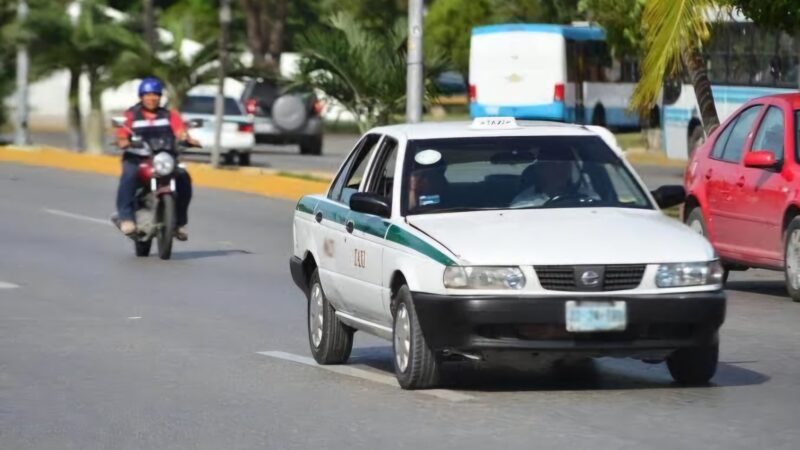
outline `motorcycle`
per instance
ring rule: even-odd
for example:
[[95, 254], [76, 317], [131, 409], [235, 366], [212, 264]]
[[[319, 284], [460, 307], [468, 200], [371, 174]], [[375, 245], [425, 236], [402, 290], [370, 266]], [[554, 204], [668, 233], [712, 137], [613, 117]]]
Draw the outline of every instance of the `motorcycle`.
[[[130, 146], [124, 150], [144, 158], [139, 167], [138, 174], [140, 185], [135, 194], [135, 212], [136, 232], [129, 236], [134, 242], [135, 253], [137, 257], [146, 257], [150, 255], [153, 239], [157, 241], [158, 255], [163, 261], [171, 258], [173, 241], [176, 229], [176, 173], [181, 168], [178, 162], [179, 147], [193, 147], [186, 142], [179, 143], [173, 138], [158, 138], [144, 139], [131, 130]], [[112, 217], [112, 221], [118, 228], [120, 221], [115, 213]], [[113, 123], [115, 127], [124, 127], [124, 123], [114, 119]]]

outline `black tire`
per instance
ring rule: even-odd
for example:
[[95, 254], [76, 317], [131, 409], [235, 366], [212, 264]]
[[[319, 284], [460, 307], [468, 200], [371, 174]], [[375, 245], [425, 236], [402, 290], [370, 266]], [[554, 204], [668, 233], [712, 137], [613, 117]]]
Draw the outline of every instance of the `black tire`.
[[[396, 307], [393, 323], [393, 364], [398, 382], [402, 388], [410, 390], [434, 388], [439, 384], [441, 360], [429, 347], [422, 332], [408, 286], [402, 286], [398, 291], [394, 300]], [[406, 333], [409, 339], [405, 367], [402, 367], [398, 353], [399, 333], [398, 328], [402, 326], [404, 310], [406, 315], [409, 328]]]
[[[697, 232], [705, 237], [707, 237], [706, 225], [702, 214], [702, 210], [698, 207], [695, 207], [686, 215], [685, 224]], [[727, 283], [730, 271], [723, 263], [723, 276], [722, 280], [723, 284]]]
[[300, 153], [304, 155], [322, 155], [322, 136], [315, 136], [301, 141], [300, 146]]
[[175, 229], [175, 203], [173, 195], [163, 195], [160, 199], [160, 204], [159, 209], [160, 213], [159, 218], [160, 227], [157, 236], [158, 251], [160, 259], [167, 260], [171, 258], [172, 246]]
[[148, 257], [150, 254], [152, 243], [152, 239], [148, 239], [147, 241], [142, 241], [136, 240], [134, 241], [135, 251], [137, 257]]
[[238, 152], [234, 151], [230, 151], [226, 153], [225, 152], [223, 159], [224, 166], [225, 165], [232, 166], [236, 164], [238, 157]]
[[607, 123], [606, 118], [606, 113], [603, 104], [598, 104], [593, 111], [592, 117], [591, 124], [594, 125], [605, 127]]
[[[324, 365], [341, 364], [346, 363], [352, 350], [354, 331], [339, 321], [335, 314], [335, 310], [328, 301], [321, 284], [318, 272], [316, 268], [311, 277], [308, 290], [307, 321], [309, 344], [312, 354], [317, 363]], [[316, 301], [317, 291], [320, 296], [321, 306], [319, 310], [322, 322], [317, 343], [312, 332], [312, 302]]]
[[676, 382], [686, 385], [702, 385], [707, 384], [716, 372], [718, 362], [719, 346], [716, 342], [715, 344], [705, 346], [680, 349], [671, 354], [667, 359], [667, 366], [671, 375]]
[[[784, 241], [784, 272], [786, 287], [788, 293], [793, 302], [800, 302], [800, 281], [797, 274], [800, 273], [800, 258], [790, 256], [790, 248], [792, 245], [793, 235], [800, 233], [800, 215], [791, 220], [786, 230]], [[793, 284], [792, 279], [793, 275], [796, 281]]]
[[691, 158], [694, 154], [697, 148], [705, 142], [705, 134], [702, 125], [698, 124], [691, 131], [688, 136], [687, 143], [688, 156]]
[[238, 162], [239, 166], [250, 166], [251, 164], [251, 153], [249, 152], [243, 152], [238, 154]]

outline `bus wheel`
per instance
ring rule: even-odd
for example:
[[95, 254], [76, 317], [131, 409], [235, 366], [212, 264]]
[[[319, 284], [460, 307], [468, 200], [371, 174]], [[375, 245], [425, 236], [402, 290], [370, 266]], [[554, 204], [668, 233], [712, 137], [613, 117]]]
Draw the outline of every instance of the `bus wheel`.
[[606, 117], [606, 113], [603, 104], [598, 104], [593, 111], [592, 117], [591, 124], [594, 125], [605, 127], [607, 126]]

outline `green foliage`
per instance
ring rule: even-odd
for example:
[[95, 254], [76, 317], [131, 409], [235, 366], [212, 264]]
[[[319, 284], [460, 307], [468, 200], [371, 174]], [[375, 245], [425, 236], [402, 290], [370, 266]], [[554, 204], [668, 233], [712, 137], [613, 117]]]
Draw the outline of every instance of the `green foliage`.
[[[303, 41], [298, 76], [293, 86], [319, 90], [338, 102], [357, 117], [362, 131], [376, 125], [389, 123], [405, 110], [406, 68], [406, 42], [407, 24], [401, 18], [388, 30], [374, 31], [359, 23], [352, 14], [340, 13], [331, 18], [331, 26], [328, 30], [311, 32]], [[427, 76], [426, 91], [429, 98], [435, 94], [431, 79], [440, 72], [443, 66], [439, 60], [426, 61]]]
[[408, 0], [321, 0], [321, 7], [320, 12], [326, 15], [341, 12], [351, 16], [364, 28], [373, 31], [383, 30], [384, 31], [391, 31], [398, 18], [407, 16], [407, 12]]
[[181, 34], [185, 36], [186, 38], [200, 42], [204, 42], [212, 39], [216, 39], [219, 33], [219, 23], [218, 0], [180, 0], [174, 2], [171, 6], [163, 11], [159, 18], [160, 26], [172, 30], [181, 30]]
[[800, 1], [796, 0], [726, 0], [726, 3], [741, 9], [744, 14], [758, 25], [766, 28], [793, 33], [800, 31]]
[[642, 76], [637, 86], [630, 104], [642, 114], [647, 114], [656, 103], [662, 87], [665, 75], [674, 75], [681, 67], [682, 56], [685, 51], [699, 48], [709, 35], [708, 25], [704, 20], [704, 12], [713, 5], [713, 0], [649, 0], [643, 12], [642, 25], [645, 30], [645, 54], [642, 64]]
[[452, 64], [454, 69], [465, 75], [468, 74], [469, 64], [469, 50], [472, 27], [491, 23], [492, 5], [492, 0], [437, 0], [430, 8], [425, 19], [425, 31], [424, 35], [426, 52], [430, 54], [438, 51], [447, 54]]
[[503, 0], [492, 0], [494, 13], [493, 17], [494, 23], [513, 22], [544, 23], [550, 23], [567, 24], [575, 20], [583, 20], [583, 15], [579, 12], [578, 7], [579, 0], [517, 0], [513, 1]]
[[603, 27], [606, 31], [607, 42], [616, 56], [638, 56], [643, 52], [644, 42], [644, 35], [641, 24], [646, 0], [580, 0], [578, 8], [587, 18]]
[[14, 45], [14, 40], [9, 38], [10, 33], [10, 29], [15, 17], [15, 12], [11, 4], [5, 2], [0, 4], [0, 126], [4, 125], [9, 119], [3, 100], [12, 94], [14, 88], [15, 72], [15, 63], [16, 49]]

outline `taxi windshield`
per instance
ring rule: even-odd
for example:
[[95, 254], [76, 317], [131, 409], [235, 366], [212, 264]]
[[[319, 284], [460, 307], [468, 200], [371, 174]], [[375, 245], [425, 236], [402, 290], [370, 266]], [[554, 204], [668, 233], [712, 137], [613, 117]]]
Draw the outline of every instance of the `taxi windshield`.
[[406, 215], [494, 209], [565, 208], [606, 207], [652, 209], [653, 207], [641, 186], [615, 153], [597, 136], [530, 136], [526, 137], [495, 137], [413, 140], [409, 142], [405, 160], [403, 208]]

